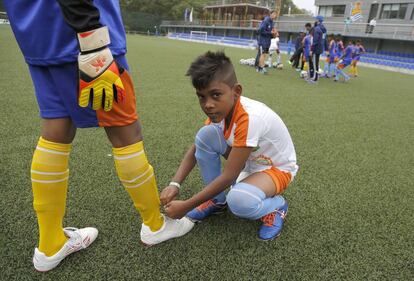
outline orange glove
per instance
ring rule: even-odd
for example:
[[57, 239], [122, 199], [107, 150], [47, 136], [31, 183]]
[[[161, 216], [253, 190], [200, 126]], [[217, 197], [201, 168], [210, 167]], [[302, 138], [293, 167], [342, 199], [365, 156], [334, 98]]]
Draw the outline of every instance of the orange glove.
[[122, 102], [125, 97], [125, 93], [124, 86], [120, 77], [120, 69], [114, 60], [110, 50], [107, 46], [110, 42], [108, 30], [106, 26], [93, 30], [77, 34], [81, 51], [78, 57], [79, 77], [79, 95], [78, 102], [80, 107], [88, 107], [90, 103], [90, 99], [92, 96], [92, 108], [95, 110], [102, 108], [106, 111], [112, 110], [113, 101]]

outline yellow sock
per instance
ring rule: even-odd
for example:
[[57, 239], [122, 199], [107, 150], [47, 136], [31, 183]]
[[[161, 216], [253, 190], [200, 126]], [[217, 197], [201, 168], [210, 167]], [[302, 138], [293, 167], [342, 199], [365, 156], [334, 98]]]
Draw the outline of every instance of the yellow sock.
[[160, 203], [158, 191], [154, 174], [153, 167], [148, 162], [143, 146], [143, 141], [121, 148], [113, 148], [116, 169], [120, 180], [133, 201], [135, 207], [140, 213], [143, 223], [149, 227], [153, 231], [159, 230], [163, 224], [163, 219], [160, 212]]
[[67, 239], [63, 231], [63, 219], [65, 212], [67, 190], [69, 173], [68, 166], [68, 161], [71, 148], [71, 144], [64, 144], [54, 143], [40, 138], [32, 159], [31, 174], [33, 197], [33, 205], [37, 215], [39, 230], [39, 250], [49, 256], [53, 255], [60, 250]]
[[354, 75], [357, 76], [358, 76], [358, 69], [356, 65], [354, 68]]

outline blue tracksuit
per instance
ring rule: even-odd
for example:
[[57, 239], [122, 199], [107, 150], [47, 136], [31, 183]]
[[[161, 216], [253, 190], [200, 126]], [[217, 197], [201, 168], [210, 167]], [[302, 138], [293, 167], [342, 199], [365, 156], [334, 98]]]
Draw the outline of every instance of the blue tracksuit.
[[312, 50], [316, 55], [320, 55], [321, 54], [326, 50], [328, 49], [327, 45], [326, 36], [327, 31], [325, 27], [321, 23], [314, 27], [313, 42], [312, 46]]
[[271, 44], [272, 35], [272, 31], [274, 24], [272, 19], [268, 16], [261, 22], [259, 29], [258, 44], [258, 45], [263, 47], [264, 48], [269, 48]]

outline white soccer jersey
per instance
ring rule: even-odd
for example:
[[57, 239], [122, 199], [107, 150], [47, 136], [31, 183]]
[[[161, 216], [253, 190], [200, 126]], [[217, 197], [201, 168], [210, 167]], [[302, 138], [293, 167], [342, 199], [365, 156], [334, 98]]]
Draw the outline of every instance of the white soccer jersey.
[[[225, 121], [215, 124], [222, 127], [227, 144], [232, 147], [253, 147], [252, 152], [247, 161], [243, 172], [249, 174], [269, 169], [273, 166], [282, 171], [291, 173], [293, 179], [299, 169], [296, 160], [296, 155], [293, 143], [291, 137], [285, 124], [277, 114], [264, 104], [254, 100], [242, 96], [236, 103], [232, 119], [228, 128], [225, 128]], [[207, 124], [211, 122], [208, 118]]]
[[275, 51], [275, 50], [279, 50], [279, 41], [280, 41], [279, 37], [277, 37], [272, 39], [271, 38], [271, 43], [269, 51], [270, 50]]

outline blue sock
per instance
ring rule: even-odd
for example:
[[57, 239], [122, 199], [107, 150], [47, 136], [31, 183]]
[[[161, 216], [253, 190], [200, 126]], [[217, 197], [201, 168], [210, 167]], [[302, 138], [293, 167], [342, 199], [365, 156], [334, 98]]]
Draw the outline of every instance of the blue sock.
[[[222, 129], [217, 126], [213, 125], [208, 125], [200, 129], [197, 134], [195, 139], [196, 151], [195, 155], [205, 186], [206, 186], [219, 176], [220, 176], [221, 172], [221, 161], [220, 156], [224, 154], [228, 147], [223, 135]], [[224, 192], [222, 192], [212, 199], [216, 203], [223, 203], [227, 200]]]
[[342, 75], [344, 76], [345, 80], [349, 80], [350, 79], [349, 75], [347, 75], [344, 71], [343, 69], [342, 71]]
[[335, 67], [334, 71], [335, 71], [336, 80], [337, 79], [339, 79], [339, 74], [340, 70], [337, 68], [339, 67]]
[[227, 201], [230, 211], [237, 216], [243, 218], [254, 220], [256, 220], [282, 207], [285, 203], [285, 199], [281, 195], [277, 195], [273, 197], [266, 198], [265, 193], [259, 188], [253, 185], [246, 183], [241, 182], [234, 185], [227, 195]]
[[345, 73], [343, 70], [343, 69], [339, 70], [338, 69], [338, 73], [344, 77], [344, 79], [348, 80], [349, 78], [350, 77], [346, 74]]
[[328, 63], [325, 63], [324, 68], [324, 74], [329, 75], [329, 73], [330, 67]]

